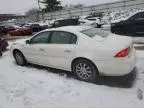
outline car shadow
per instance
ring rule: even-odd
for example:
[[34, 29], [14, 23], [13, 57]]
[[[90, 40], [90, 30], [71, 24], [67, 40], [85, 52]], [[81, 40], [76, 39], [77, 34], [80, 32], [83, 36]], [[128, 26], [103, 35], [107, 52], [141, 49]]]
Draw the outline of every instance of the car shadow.
[[[137, 74], [137, 69], [135, 68], [131, 73], [123, 76], [116, 76], [118, 77], [110, 76], [100, 76], [99, 80], [95, 81], [97, 82], [93, 84], [108, 86], [110, 87], [125, 88], [129, 88], [133, 87], [134, 83], [135, 85]], [[63, 76], [67, 78], [69, 78], [76, 79], [77, 81], [76, 77], [75, 77], [73, 72], [70, 72], [62, 70], [51, 68], [46, 67], [32, 64], [29, 64], [28, 67], [32, 68], [36, 68], [42, 70], [47, 70], [45, 71], [52, 73], [60, 75], [58, 76]]]
[[137, 73], [137, 69], [135, 68], [132, 72], [126, 75], [122, 76], [101, 76], [100, 79], [96, 84], [100, 85], [104, 85], [112, 87], [128, 88], [129, 88], [133, 87], [136, 81]]

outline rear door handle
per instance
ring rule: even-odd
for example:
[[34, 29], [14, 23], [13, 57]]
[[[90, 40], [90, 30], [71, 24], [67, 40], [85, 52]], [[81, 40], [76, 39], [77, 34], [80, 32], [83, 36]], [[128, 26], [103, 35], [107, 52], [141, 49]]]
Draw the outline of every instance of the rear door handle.
[[73, 51], [69, 50], [64, 50], [64, 52], [65, 52], [69, 53]]

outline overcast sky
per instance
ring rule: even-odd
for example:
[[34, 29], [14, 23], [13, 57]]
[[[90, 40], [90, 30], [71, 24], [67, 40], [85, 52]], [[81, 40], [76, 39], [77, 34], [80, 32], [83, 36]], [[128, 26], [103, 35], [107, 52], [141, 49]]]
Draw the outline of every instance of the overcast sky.
[[[29, 9], [34, 7], [38, 7], [37, 2], [37, 0], [0, 0], [0, 14], [4, 13], [9, 14], [23, 14]], [[79, 3], [87, 5], [91, 5], [105, 3], [110, 2], [117, 1], [119, 0], [60, 0], [62, 3], [62, 5], [69, 4], [75, 4]]]

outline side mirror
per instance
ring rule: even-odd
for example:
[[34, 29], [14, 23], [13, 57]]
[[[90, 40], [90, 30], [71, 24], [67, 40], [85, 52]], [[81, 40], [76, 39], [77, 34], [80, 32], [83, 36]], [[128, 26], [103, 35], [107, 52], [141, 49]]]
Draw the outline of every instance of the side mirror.
[[26, 44], [30, 44], [30, 40], [26, 40]]

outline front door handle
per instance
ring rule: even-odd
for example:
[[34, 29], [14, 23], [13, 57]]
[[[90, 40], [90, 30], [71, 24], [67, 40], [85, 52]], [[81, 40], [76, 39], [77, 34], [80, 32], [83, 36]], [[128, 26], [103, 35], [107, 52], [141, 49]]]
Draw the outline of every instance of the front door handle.
[[69, 53], [73, 51], [69, 50], [64, 50], [64, 52], [65, 52]]
[[41, 48], [38, 50], [43, 51], [45, 50]]

